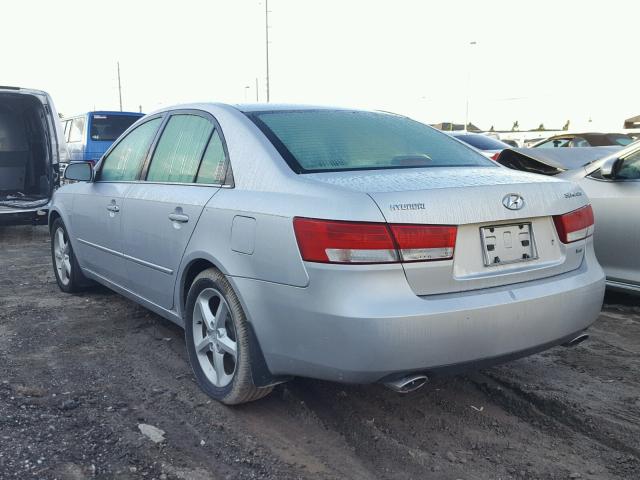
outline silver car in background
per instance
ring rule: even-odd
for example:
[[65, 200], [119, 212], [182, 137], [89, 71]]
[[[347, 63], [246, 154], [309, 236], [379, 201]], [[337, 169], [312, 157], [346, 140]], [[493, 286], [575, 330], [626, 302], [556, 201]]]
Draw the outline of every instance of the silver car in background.
[[70, 165], [64, 175], [75, 182], [57, 190], [50, 217], [54, 271], [61, 290], [73, 293], [95, 280], [184, 327], [188, 355], [198, 383], [211, 397], [231, 405], [263, 397], [276, 384], [298, 376], [353, 383], [381, 382], [400, 392], [420, 387], [429, 376], [475, 368], [527, 355], [561, 343], [577, 344], [600, 311], [605, 280], [592, 248], [593, 215], [584, 192], [573, 183], [506, 169], [439, 131], [400, 115], [332, 108], [264, 105], [195, 104], [165, 109], [142, 118], [119, 138], [94, 169], [87, 163]]
[[497, 160], [502, 164], [511, 168], [550, 175], [575, 182], [583, 189], [592, 204], [596, 225], [594, 239], [596, 255], [606, 274], [608, 287], [631, 292], [640, 293], [640, 257], [637, 253], [640, 242], [640, 216], [638, 212], [640, 208], [640, 142], [636, 142], [626, 147], [603, 147], [572, 149], [520, 149], [512, 151], [505, 151]]

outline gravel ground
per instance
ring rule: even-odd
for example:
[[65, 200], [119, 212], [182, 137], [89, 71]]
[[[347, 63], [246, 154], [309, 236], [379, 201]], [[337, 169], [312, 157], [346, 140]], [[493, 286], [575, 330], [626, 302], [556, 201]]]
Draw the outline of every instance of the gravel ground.
[[[400, 396], [378, 385], [351, 386], [301, 379], [277, 387], [272, 395], [256, 403], [230, 408], [212, 401], [198, 389], [188, 366], [181, 328], [101, 287], [79, 295], [65, 295], [58, 290], [52, 272], [46, 227], [0, 227], [0, 479], [261, 479], [640, 479], [640, 309], [637, 297], [608, 294], [602, 314], [591, 330], [591, 340], [573, 349], [558, 348], [499, 367], [459, 377], [438, 380], [411, 394]], [[139, 424], [149, 424], [165, 431], [163, 442], [155, 443], [139, 431]]]

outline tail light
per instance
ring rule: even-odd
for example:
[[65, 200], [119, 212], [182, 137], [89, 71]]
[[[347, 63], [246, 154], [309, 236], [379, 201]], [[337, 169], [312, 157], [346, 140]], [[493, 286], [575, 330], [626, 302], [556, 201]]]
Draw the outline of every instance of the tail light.
[[554, 222], [560, 239], [565, 244], [584, 239], [592, 235], [594, 228], [594, 218], [591, 205], [586, 206], [563, 215], [558, 215], [553, 217]]
[[455, 245], [457, 231], [457, 227], [453, 226], [417, 225], [390, 225], [392, 233], [397, 243], [402, 261], [408, 262], [452, 259]]
[[383, 223], [349, 222], [302, 218], [296, 217], [293, 223], [296, 237], [302, 257], [305, 261], [326, 263], [390, 263], [449, 259], [453, 257], [457, 228], [449, 226], [407, 225], [391, 225]]
[[500, 157], [501, 152], [497, 152], [490, 156], [490, 159], [497, 162], [499, 157]]

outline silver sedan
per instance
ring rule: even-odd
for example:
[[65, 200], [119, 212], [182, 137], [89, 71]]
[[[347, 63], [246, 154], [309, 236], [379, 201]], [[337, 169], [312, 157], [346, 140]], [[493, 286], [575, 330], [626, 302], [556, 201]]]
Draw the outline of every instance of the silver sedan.
[[73, 293], [97, 281], [184, 327], [188, 356], [199, 384], [207, 394], [229, 405], [262, 398], [275, 385], [296, 375], [343, 382], [381, 382], [400, 392], [421, 387], [429, 377], [492, 364], [527, 355], [561, 343], [573, 345], [587, 338], [583, 331], [598, 317], [604, 290], [604, 275], [593, 253], [593, 213], [581, 189], [573, 183], [511, 170], [496, 164], [464, 144], [409, 118], [387, 113], [301, 106], [197, 104], [168, 108], [143, 117], [118, 139], [94, 169], [87, 163], [69, 165], [64, 176], [73, 182], [56, 191], [50, 216], [54, 271], [61, 290]]
[[594, 244], [597, 257], [606, 274], [608, 287], [629, 292], [640, 293], [640, 257], [637, 253], [640, 242], [640, 217], [637, 212], [640, 204], [640, 142], [636, 142], [624, 148], [616, 147], [604, 147], [573, 149], [518, 149], [502, 153], [498, 161], [505, 165], [516, 169], [541, 173], [572, 181], [580, 185], [592, 204], [597, 227], [594, 233]]

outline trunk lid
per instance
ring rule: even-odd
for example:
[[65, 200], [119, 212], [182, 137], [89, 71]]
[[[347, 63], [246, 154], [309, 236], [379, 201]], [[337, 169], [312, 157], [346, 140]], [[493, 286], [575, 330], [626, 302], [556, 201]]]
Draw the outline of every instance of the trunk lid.
[[[421, 295], [456, 292], [511, 284], [556, 275], [578, 268], [581, 264], [584, 250], [584, 240], [565, 245], [560, 242], [551, 215], [563, 214], [581, 207], [588, 203], [581, 189], [571, 182], [496, 167], [472, 168], [471, 167], [327, 173], [311, 175], [315, 180], [368, 194], [377, 205], [388, 223], [415, 224], [454, 225], [458, 227], [453, 260], [407, 263], [403, 264], [408, 281], [415, 293]], [[525, 200], [520, 210], [510, 210], [503, 205], [503, 199], [513, 193]], [[533, 253], [527, 260], [516, 261], [508, 255], [519, 255], [523, 252]], [[496, 251], [508, 258], [495, 264], [490, 263]], [[492, 242], [495, 248], [489, 253], [487, 245]], [[527, 248], [521, 245], [529, 240]]]

